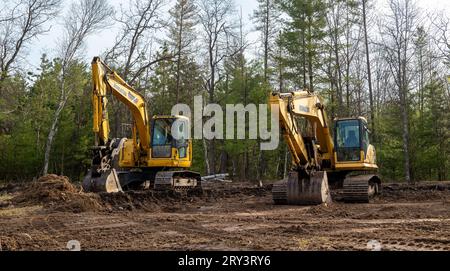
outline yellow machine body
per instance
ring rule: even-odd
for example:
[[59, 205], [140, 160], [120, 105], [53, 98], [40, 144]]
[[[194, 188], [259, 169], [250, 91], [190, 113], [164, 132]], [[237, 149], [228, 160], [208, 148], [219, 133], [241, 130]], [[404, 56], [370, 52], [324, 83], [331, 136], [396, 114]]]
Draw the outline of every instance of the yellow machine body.
[[[186, 132], [190, 127], [190, 121], [187, 117], [178, 115], [174, 116], [154, 116], [149, 120], [145, 98], [124, 81], [118, 74], [101, 61], [99, 57], [95, 57], [92, 62], [92, 73], [93, 91], [92, 95], [93, 113], [93, 130], [95, 137], [95, 142], [92, 169], [85, 179], [83, 187], [89, 191], [97, 191], [116, 192], [127, 188], [151, 184], [155, 187], [173, 187], [176, 179], [185, 179], [193, 185], [182, 185], [182, 189], [199, 186], [201, 177], [198, 173], [185, 170], [192, 165], [192, 140], [186, 136]], [[108, 99], [111, 95], [124, 104], [131, 113], [133, 120], [131, 138], [110, 138], [110, 130], [107, 107]]]
[[290, 204], [318, 204], [332, 200], [328, 183], [340, 183], [344, 188], [344, 193], [349, 201], [358, 201], [367, 202], [371, 196], [377, 193], [381, 183], [379, 178], [376, 174], [377, 168], [375, 147], [369, 143], [369, 131], [364, 117], [335, 119], [334, 124], [335, 139], [332, 138], [324, 105], [318, 95], [305, 90], [286, 93], [273, 93], [269, 99], [269, 103], [278, 107], [280, 127], [284, 138], [291, 154], [293, 167], [288, 179], [274, 184], [273, 194], [275, 203]]

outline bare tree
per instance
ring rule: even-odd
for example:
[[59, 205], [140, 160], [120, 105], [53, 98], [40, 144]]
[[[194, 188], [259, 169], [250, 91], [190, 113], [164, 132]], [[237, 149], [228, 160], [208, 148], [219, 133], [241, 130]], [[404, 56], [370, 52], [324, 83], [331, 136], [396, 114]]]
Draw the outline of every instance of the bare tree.
[[409, 123], [408, 96], [412, 79], [411, 69], [413, 44], [413, 35], [419, 15], [416, 7], [411, 0], [389, 0], [389, 8], [390, 14], [387, 15], [382, 30], [382, 46], [385, 53], [386, 60], [397, 87], [400, 104], [402, 127], [403, 150], [404, 156], [404, 174], [406, 182], [413, 182], [411, 175], [409, 141]]
[[[220, 69], [222, 68], [224, 59], [240, 51], [241, 48], [237, 48], [230, 53], [228, 40], [232, 36], [236, 36], [233, 32], [234, 25], [231, 22], [231, 17], [235, 12], [233, 0], [201, 0], [199, 4], [200, 11], [199, 14], [199, 21], [201, 25], [206, 49], [207, 67], [207, 71], [204, 80], [204, 87], [208, 94], [208, 101], [213, 104], [215, 97], [216, 84], [223, 79], [223, 75], [220, 75]], [[209, 161], [206, 164], [208, 174], [215, 174], [215, 148], [214, 144], [210, 144], [210, 146], [204, 142], [205, 154]]]
[[[328, 4], [329, 6], [329, 11], [326, 17], [328, 28], [328, 40], [329, 38], [328, 46], [330, 50], [330, 62], [329, 69], [327, 72], [330, 79], [331, 91], [335, 90], [335, 96], [332, 92], [331, 96], [333, 102], [336, 96], [336, 102], [338, 111], [341, 112], [343, 111], [342, 79], [341, 58], [341, 54], [340, 52], [343, 46], [342, 46], [340, 38], [342, 34], [342, 10], [344, 10], [344, 6], [342, 1], [334, 1], [330, 0]], [[334, 109], [331, 115], [334, 117]]]
[[[356, 57], [358, 57], [359, 48], [362, 38], [362, 30], [359, 24], [360, 19], [359, 2], [352, 0], [339, 0], [337, 1], [329, 0], [327, 4], [329, 8], [326, 18], [328, 27], [328, 40], [327, 44], [329, 48], [329, 66], [326, 72], [330, 78], [331, 89], [335, 89], [335, 95], [330, 95], [336, 102], [337, 111], [338, 115], [351, 115], [353, 107], [351, 106], [352, 98], [352, 92], [356, 87], [357, 81], [354, 77], [356, 75], [352, 69], [355, 65]], [[359, 66], [355, 71], [360, 72]], [[345, 107], [344, 104], [344, 97], [345, 99]]]
[[176, 103], [178, 103], [180, 98], [180, 94], [182, 70], [181, 63], [183, 56], [188, 55], [192, 53], [192, 45], [195, 39], [194, 28], [197, 22], [196, 14], [197, 12], [197, 6], [195, 5], [193, 0], [178, 0], [174, 8], [170, 11], [173, 21], [169, 31], [171, 38], [171, 46], [173, 47], [176, 60]]
[[131, 84], [132, 84], [154, 64], [159, 62], [151, 59], [153, 35], [155, 31], [167, 25], [162, 18], [161, 9], [164, 3], [164, 0], [133, 0], [127, 10], [122, 11], [120, 17], [115, 19], [122, 26], [121, 31], [117, 37], [114, 45], [106, 54], [105, 59], [112, 64], [121, 64], [121, 76]]
[[[105, 60], [112, 66], [117, 66], [122, 76], [129, 84], [134, 85], [143, 75], [148, 74], [150, 68], [159, 61], [172, 59], [173, 55], [164, 55], [160, 58], [154, 58], [152, 54], [155, 32], [168, 24], [162, 18], [161, 10], [164, 5], [164, 0], [133, 0], [127, 9], [121, 11], [120, 16], [114, 19], [121, 25], [121, 29], [112, 48], [105, 54]], [[114, 106], [112, 124], [112, 134], [116, 137], [120, 137], [120, 127], [123, 122], [128, 122], [131, 118], [121, 103], [115, 100], [111, 100]]]
[[367, 23], [367, 4], [368, 0], [362, 0], [362, 19], [363, 23], [364, 41], [365, 53], [366, 59], [367, 77], [369, 93], [370, 112], [371, 120], [372, 139], [376, 138], [375, 127], [375, 111], [373, 97], [371, 70], [370, 59], [370, 55], [368, 38]]
[[75, 90], [71, 82], [67, 80], [69, 70], [71, 66], [77, 58], [77, 55], [83, 47], [84, 41], [89, 35], [107, 27], [108, 23], [107, 18], [113, 13], [113, 9], [107, 4], [106, 0], [80, 0], [70, 5], [70, 10], [64, 20], [64, 34], [60, 44], [59, 53], [61, 64], [61, 69], [58, 79], [59, 83], [58, 87], [60, 92], [58, 106], [54, 114], [52, 124], [48, 134], [45, 149], [43, 173], [47, 175], [51, 150], [54, 138], [57, 132], [60, 116], [71, 93]]
[[45, 27], [45, 23], [52, 19], [59, 8], [61, 0], [22, 0], [17, 3], [13, 1], [7, 0], [3, 2], [3, 9], [0, 10], [0, 82], [5, 80], [12, 68], [23, 51], [23, 48], [34, 38], [48, 31], [50, 29]]
[[[360, 101], [359, 97], [361, 93], [361, 89], [357, 85], [359, 82], [357, 76], [361, 73], [360, 65], [354, 63], [357, 59], [359, 55], [362, 36], [363, 32], [359, 22], [360, 18], [359, 10], [357, 9], [359, 4], [353, 1], [345, 1], [345, 6], [344, 13], [345, 17], [344, 32], [344, 44], [343, 57], [344, 75], [346, 99], [346, 111], [347, 115], [352, 115], [352, 109], [357, 112], [361, 112], [361, 107], [359, 102], [357, 108], [351, 106], [352, 94], [352, 84], [356, 94], [356, 100]], [[355, 73], [351, 71], [353, 64], [356, 66]]]
[[[256, 25], [256, 30], [260, 31], [263, 53], [263, 69], [264, 81], [267, 86], [270, 80], [269, 63], [269, 57], [273, 54], [272, 48], [276, 35], [278, 31], [277, 22], [279, 19], [280, 13], [278, 9], [274, 0], [258, 0], [258, 8], [254, 11], [253, 15], [253, 19]], [[260, 150], [258, 152], [258, 158], [257, 179], [259, 180], [263, 174], [264, 169], [266, 168], [265, 165], [264, 153]]]
[[[228, 42], [228, 37], [235, 35], [232, 29], [236, 27], [230, 22], [230, 16], [235, 12], [234, 8], [234, 4], [232, 0], [202, 0], [200, 4], [200, 10], [199, 19], [203, 29], [204, 41], [206, 45], [207, 55], [207, 61], [208, 73], [205, 79], [205, 88], [208, 92], [209, 102], [213, 102], [215, 89], [218, 82], [224, 78], [218, 76], [219, 71], [222, 67], [223, 60], [227, 57]], [[235, 53], [240, 50], [234, 50]]]
[[256, 24], [256, 30], [260, 31], [263, 53], [264, 75], [264, 79], [267, 84], [269, 80], [269, 59], [271, 55], [272, 51], [272, 47], [274, 43], [275, 38], [279, 30], [278, 21], [280, 16], [280, 12], [276, 6], [276, 0], [257, 0], [259, 4], [257, 9], [254, 11], [253, 16], [254, 23]]

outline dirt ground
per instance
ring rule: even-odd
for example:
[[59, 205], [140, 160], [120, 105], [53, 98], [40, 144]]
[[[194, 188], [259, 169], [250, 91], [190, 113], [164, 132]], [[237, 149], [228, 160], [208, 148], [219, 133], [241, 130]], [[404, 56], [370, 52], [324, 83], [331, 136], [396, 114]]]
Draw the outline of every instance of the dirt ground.
[[348, 204], [341, 202], [339, 191], [333, 193], [334, 203], [327, 206], [274, 206], [271, 201], [270, 184], [262, 187], [247, 183], [221, 183], [207, 186], [203, 195], [183, 195], [145, 191], [122, 194], [83, 194], [78, 187], [71, 184], [67, 178], [51, 175], [27, 185], [10, 184], [0, 187], [0, 250], [67, 250], [67, 241], [78, 240], [82, 250], [368, 250], [368, 244], [380, 244], [382, 250], [450, 250], [450, 183], [424, 183], [414, 186], [391, 184], [384, 185], [383, 194], [368, 204]]

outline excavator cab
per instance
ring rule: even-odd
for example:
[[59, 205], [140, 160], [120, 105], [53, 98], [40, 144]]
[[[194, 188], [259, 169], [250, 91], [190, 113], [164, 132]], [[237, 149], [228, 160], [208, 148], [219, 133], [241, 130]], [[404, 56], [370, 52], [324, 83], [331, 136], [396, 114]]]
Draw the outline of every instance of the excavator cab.
[[339, 119], [335, 121], [335, 143], [336, 158], [337, 162], [358, 162], [364, 160], [368, 150], [369, 143], [369, 131], [367, 127], [367, 122], [364, 118], [360, 117], [359, 118], [347, 119]]
[[[376, 174], [377, 168], [375, 150], [374, 146], [370, 144], [369, 137], [369, 131], [366, 119], [362, 117], [356, 118], [335, 119], [335, 135], [334, 139], [335, 161], [335, 170], [347, 174], [342, 183], [344, 199], [348, 202], [369, 202], [369, 199], [380, 192], [381, 182], [380, 178]], [[367, 174], [358, 174], [358, 172], [374, 172]]]
[[[175, 164], [181, 162], [189, 157], [192, 143], [189, 137], [189, 128], [190, 126], [188, 118], [183, 116], [155, 116], [152, 118], [151, 129], [151, 158], [158, 159], [172, 159]], [[188, 167], [191, 165], [183, 165], [183, 167]], [[186, 160], [190, 162], [190, 159]]]

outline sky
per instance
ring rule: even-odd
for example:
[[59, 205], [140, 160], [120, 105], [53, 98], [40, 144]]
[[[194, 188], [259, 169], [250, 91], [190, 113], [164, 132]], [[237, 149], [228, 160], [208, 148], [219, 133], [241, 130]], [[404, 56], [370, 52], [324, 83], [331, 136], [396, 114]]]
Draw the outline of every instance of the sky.
[[[58, 24], [62, 21], [62, 17], [68, 10], [64, 10], [56, 21], [52, 23], [50, 31], [36, 39], [26, 48], [25, 66], [33, 69], [39, 66], [41, 54], [46, 53], [49, 57], [53, 57], [58, 39], [61, 34], [61, 28]], [[85, 52], [81, 54], [86, 56], [85, 61], [89, 61], [95, 56], [99, 55], [114, 44], [115, 36], [120, 29], [116, 26], [94, 34], [87, 39], [85, 43]], [[250, 55], [257, 55], [257, 42], [259, 34], [254, 31], [254, 26], [250, 18], [258, 4], [256, 0], [235, 0], [238, 13], [242, 10], [242, 17], [245, 29], [243, 30], [247, 33], [247, 40], [251, 45], [248, 50]], [[439, 10], [445, 12], [450, 18], [450, 0], [416, 0], [418, 7], [427, 10]], [[118, 10], [122, 4], [125, 8], [130, 0], [109, 0], [108, 2]], [[375, 7], [378, 9], [386, 5], [387, 0], [375, 0]], [[69, 7], [72, 0], [64, 0], [64, 7]], [[173, 6], [174, 0], [169, 1], [166, 8]]]
[[[32, 68], [37, 68], [39, 65], [41, 56], [45, 53], [50, 57], [54, 56], [54, 49], [62, 32], [61, 28], [57, 25], [62, 21], [60, 17], [52, 25], [50, 31], [36, 39], [32, 43], [27, 49], [28, 57], [27, 55], [25, 65]], [[114, 44], [116, 34], [119, 32], [119, 25], [115, 26], [94, 34], [87, 38], [85, 45], [85, 51], [83, 55], [87, 57], [86, 61], [90, 61], [95, 56], [99, 55]], [[237, 12], [239, 13], [242, 8], [242, 15], [244, 30], [247, 34], [247, 38], [249, 41], [254, 43], [259, 34], [254, 31], [254, 27], [250, 19], [251, 16], [258, 5], [256, 0], [234, 0], [236, 5]], [[120, 6], [127, 7], [129, 0], [107, 0], [116, 10], [120, 10]], [[174, 0], [165, 0], [169, 3], [165, 7], [166, 9], [173, 6]], [[63, 0], [66, 7], [74, 0]], [[254, 47], [249, 50], [256, 50]]]

